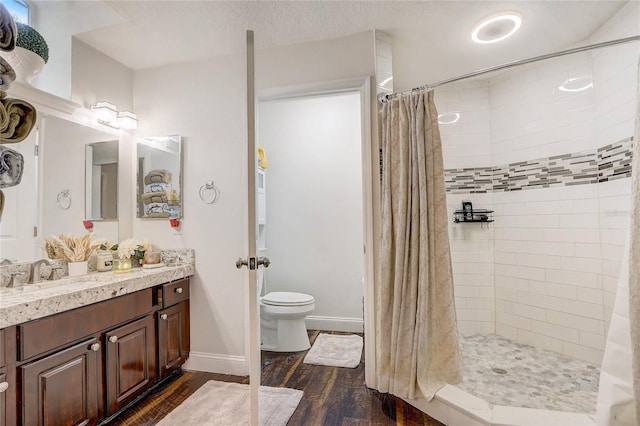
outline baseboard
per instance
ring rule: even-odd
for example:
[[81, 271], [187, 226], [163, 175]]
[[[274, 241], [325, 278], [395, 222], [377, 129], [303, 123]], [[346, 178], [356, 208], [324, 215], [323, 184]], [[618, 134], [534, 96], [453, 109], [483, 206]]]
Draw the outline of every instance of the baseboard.
[[188, 359], [183, 367], [186, 370], [197, 371], [245, 376], [249, 374], [249, 370], [245, 356], [239, 356], [215, 354], [190, 351]]
[[363, 333], [364, 324], [363, 319], [359, 318], [336, 317], [320, 316], [307, 316], [305, 321], [306, 323], [307, 329], [329, 331], [351, 332], [358, 333]]

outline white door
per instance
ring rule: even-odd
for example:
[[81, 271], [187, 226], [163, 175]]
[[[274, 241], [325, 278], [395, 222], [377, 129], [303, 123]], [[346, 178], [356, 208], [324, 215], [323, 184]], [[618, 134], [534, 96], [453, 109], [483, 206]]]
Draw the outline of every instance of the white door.
[[248, 193], [248, 250], [247, 257], [238, 259], [236, 266], [240, 268], [244, 267], [248, 269], [249, 277], [249, 287], [247, 292], [249, 299], [249, 336], [250, 340], [248, 358], [250, 369], [250, 425], [255, 426], [259, 425], [259, 404], [258, 399], [261, 369], [260, 365], [261, 361], [259, 319], [257, 268], [269, 266], [269, 259], [257, 256], [257, 226], [256, 207], [257, 195], [256, 186], [257, 164], [257, 151], [255, 139], [255, 96], [254, 73], [254, 36], [252, 31], [247, 31], [247, 128], [248, 132], [247, 147]]

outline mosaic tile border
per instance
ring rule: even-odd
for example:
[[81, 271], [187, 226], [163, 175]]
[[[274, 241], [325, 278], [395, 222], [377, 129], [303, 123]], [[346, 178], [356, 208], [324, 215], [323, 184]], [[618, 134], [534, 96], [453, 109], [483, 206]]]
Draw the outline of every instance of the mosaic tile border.
[[629, 137], [608, 145], [592, 150], [512, 163], [506, 165], [470, 168], [445, 169], [445, 184], [447, 192], [457, 194], [514, 191], [518, 190], [599, 183], [618, 179], [631, 177], [631, 166], [633, 147], [633, 137]]

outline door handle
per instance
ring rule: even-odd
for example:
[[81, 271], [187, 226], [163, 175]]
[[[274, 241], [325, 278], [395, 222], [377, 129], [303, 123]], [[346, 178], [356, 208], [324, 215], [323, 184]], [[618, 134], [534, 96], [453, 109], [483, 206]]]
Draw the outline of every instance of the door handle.
[[236, 262], [236, 267], [240, 270], [243, 266], [247, 266], [251, 270], [255, 270], [258, 266], [262, 266], [267, 267], [270, 265], [270, 259], [266, 257], [261, 257], [257, 258], [253, 257], [250, 257], [246, 259], [239, 258]]
[[236, 260], [236, 265], [237, 269], [241, 269], [244, 266], [248, 266], [248, 260], [240, 258], [238, 258], [237, 262]]

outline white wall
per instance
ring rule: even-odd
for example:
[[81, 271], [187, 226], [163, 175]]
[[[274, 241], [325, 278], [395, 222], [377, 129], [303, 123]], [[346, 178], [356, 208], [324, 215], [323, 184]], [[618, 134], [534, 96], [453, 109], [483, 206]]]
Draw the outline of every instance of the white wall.
[[[182, 235], [173, 236], [167, 220], [135, 220], [133, 234], [163, 248], [174, 247], [188, 247], [196, 250], [196, 274], [192, 281], [191, 326], [191, 350], [189, 368], [210, 371], [244, 374], [249, 371], [245, 363], [245, 308], [246, 272], [236, 270], [235, 259], [246, 255], [246, 218], [247, 200], [245, 60], [243, 55], [202, 62], [136, 71], [134, 75], [134, 109], [140, 120], [137, 137], [176, 134], [184, 136], [184, 219], [182, 223]], [[282, 47], [256, 52], [256, 82], [263, 89], [292, 85], [299, 85], [371, 75], [374, 71], [373, 34], [365, 33], [339, 39]], [[221, 191], [221, 198], [214, 204], [205, 204], [197, 197], [200, 186], [212, 179]]]
[[266, 245], [272, 265], [266, 270], [266, 291], [291, 291], [311, 294], [315, 299], [314, 323], [309, 326], [321, 328], [337, 324], [340, 331], [350, 331], [349, 326], [358, 325], [362, 330], [363, 268], [363, 225], [360, 93], [350, 93], [283, 100], [261, 102], [259, 108], [258, 138], [260, 145], [266, 149], [269, 167], [266, 172]]
[[[71, 99], [73, 89], [72, 85], [83, 81], [74, 75], [72, 63], [73, 54], [72, 36], [82, 32], [124, 22], [126, 21], [110, 7], [102, 2], [54, 1], [56, 2], [45, 1], [43, 2], [31, 2], [31, 24], [45, 39], [49, 47], [49, 60], [40, 74], [32, 83], [37, 88], [66, 99]], [[87, 93], [100, 88], [102, 84], [90, 88]], [[113, 84], [115, 80], [109, 77], [108, 81]]]

